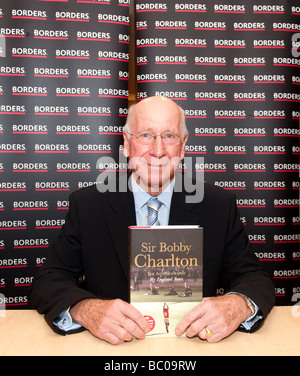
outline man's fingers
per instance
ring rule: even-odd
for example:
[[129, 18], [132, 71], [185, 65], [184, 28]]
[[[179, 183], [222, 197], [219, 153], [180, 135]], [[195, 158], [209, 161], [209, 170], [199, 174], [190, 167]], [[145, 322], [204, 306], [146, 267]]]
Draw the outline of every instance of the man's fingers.
[[[189, 313], [188, 313], [178, 325], [175, 332], [177, 335], [181, 335], [185, 332], [188, 337], [193, 337], [197, 335], [203, 339], [207, 339], [208, 342], [217, 342], [234, 332], [239, 326], [251, 313], [249, 308], [246, 303], [244, 298], [237, 294], [232, 293], [223, 296], [208, 298], [204, 298], [202, 302], [198, 305]], [[207, 327], [212, 331], [213, 335], [207, 335], [205, 328]]]
[[[141, 313], [134, 307], [128, 303], [124, 303], [126, 304], [122, 306], [122, 312], [126, 319], [124, 324], [126, 329], [133, 334], [135, 338], [140, 338], [142, 332], [143, 335], [149, 332], [150, 328], [148, 323]], [[134, 333], [138, 333], [137, 335]]]
[[119, 312], [117, 320], [115, 316], [109, 318], [107, 317], [102, 319], [101, 323], [98, 323], [98, 326], [95, 335], [99, 338], [103, 339], [108, 342], [112, 344], [119, 344], [125, 342], [130, 342], [134, 338], [141, 339], [145, 339], [145, 333], [136, 322], [133, 321], [129, 318], [123, 315]]
[[[200, 320], [197, 320], [191, 324], [187, 329], [186, 332], [186, 336], [191, 338], [195, 336], [198, 336], [202, 331], [205, 340], [206, 338], [206, 334], [205, 327], [204, 323]], [[200, 338], [202, 338], [201, 336]]]
[[[203, 316], [203, 313], [201, 309], [201, 303], [195, 307], [187, 314], [185, 316], [180, 322], [177, 326], [175, 330], [175, 334], [178, 336], [180, 336], [187, 331], [191, 324], [195, 323], [195, 322]], [[192, 334], [191, 337], [193, 336]]]
[[122, 326], [126, 332], [130, 334], [131, 337], [130, 341], [133, 337], [139, 339], [144, 339], [145, 337], [145, 331], [135, 322], [130, 319], [126, 318], [125, 318], [124, 322], [122, 325]]
[[124, 341], [114, 334], [110, 332], [104, 332], [99, 335], [98, 334], [98, 338], [100, 338], [105, 341], [113, 345], [115, 345], [122, 344]]
[[185, 333], [188, 326], [187, 324], [182, 321], [177, 325], [177, 327], [175, 329], [175, 333], [177, 336], [181, 336], [184, 332]]
[[[138, 310], [131, 305], [118, 299], [115, 303], [118, 307], [114, 307], [114, 319], [113, 322], [116, 326], [114, 329], [116, 330], [115, 334], [123, 341], [130, 341], [134, 338], [140, 339], [144, 339], [146, 334], [150, 329], [148, 324], [146, 320]], [[119, 314], [115, 314], [117, 312]]]
[[150, 331], [148, 323], [139, 311], [128, 303], [118, 299], [112, 300], [86, 299], [76, 304], [72, 309], [72, 316], [73, 320], [88, 329], [95, 336], [112, 344], [117, 344], [122, 343], [125, 341], [130, 341], [134, 338], [143, 339], [146, 333]]

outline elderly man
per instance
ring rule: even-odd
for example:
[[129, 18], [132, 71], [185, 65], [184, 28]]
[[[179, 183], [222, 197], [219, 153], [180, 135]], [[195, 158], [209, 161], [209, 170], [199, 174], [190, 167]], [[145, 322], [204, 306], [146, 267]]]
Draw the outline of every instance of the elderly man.
[[[45, 315], [46, 322], [58, 333], [72, 333], [86, 329], [99, 338], [113, 344], [117, 344], [137, 338], [142, 340], [150, 328], [140, 312], [128, 303], [128, 277], [127, 232], [128, 226], [145, 224], [147, 213], [147, 201], [156, 196], [162, 203], [158, 213], [160, 225], [177, 224], [200, 224], [204, 229], [204, 300], [182, 319], [174, 332], [179, 336], [185, 333], [189, 337], [197, 336], [210, 342], [217, 342], [239, 329], [250, 332], [258, 329], [274, 304], [274, 287], [269, 277], [260, 267], [256, 257], [252, 254], [236, 208], [235, 198], [232, 194], [211, 185], [205, 184], [203, 201], [196, 203], [186, 203], [186, 192], [174, 190], [175, 173], [177, 165], [183, 157], [188, 134], [185, 124], [183, 110], [172, 101], [161, 97], [150, 97], [131, 107], [124, 131], [124, 155], [128, 158], [132, 173], [129, 178], [130, 188], [125, 192], [110, 192], [100, 193], [96, 185], [73, 193], [70, 197], [70, 208], [61, 234], [45, 263], [34, 280], [31, 296], [32, 306]], [[220, 277], [226, 290], [226, 295], [215, 297]], [[84, 284], [79, 283], [84, 275]]]

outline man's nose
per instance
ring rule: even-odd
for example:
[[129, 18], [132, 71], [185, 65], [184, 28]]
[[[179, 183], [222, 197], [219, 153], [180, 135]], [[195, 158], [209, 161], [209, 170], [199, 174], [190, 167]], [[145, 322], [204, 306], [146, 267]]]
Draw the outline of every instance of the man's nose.
[[161, 136], [159, 135], [158, 134], [151, 145], [151, 154], [157, 157], [162, 157], [165, 153], [165, 145]]

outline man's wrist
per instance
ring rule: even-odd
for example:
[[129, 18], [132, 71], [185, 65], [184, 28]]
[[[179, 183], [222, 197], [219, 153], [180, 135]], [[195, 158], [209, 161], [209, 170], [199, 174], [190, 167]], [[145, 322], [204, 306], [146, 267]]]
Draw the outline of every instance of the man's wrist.
[[255, 316], [258, 310], [257, 306], [254, 303], [254, 302], [245, 295], [241, 293], [234, 292], [230, 292], [227, 294], [234, 295], [239, 298], [240, 303], [240, 307], [241, 307], [244, 314], [243, 316], [244, 316], [243, 322]]
[[250, 308], [251, 312], [251, 316], [253, 316], [256, 312], [256, 310], [253, 303], [252, 303], [251, 299], [250, 299], [246, 296], [244, 296], [244, 298], [248, 307]]
[[77, 323], [81, 325], [82, 320], [83, 316], [83, 312], [87, 311], [86, 310], [86, 306], [89, 302], [90, 301], [95, 299], [87, 298], [89, 299], [84, 299], [79, 301], [70, 307], [69, 313], [74, 323]]

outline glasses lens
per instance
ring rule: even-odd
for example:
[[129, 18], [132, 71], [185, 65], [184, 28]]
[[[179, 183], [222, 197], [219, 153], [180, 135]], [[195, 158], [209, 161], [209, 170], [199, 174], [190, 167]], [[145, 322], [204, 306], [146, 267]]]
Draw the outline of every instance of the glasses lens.
[[144, 132], [146, 133], [143, 133], [136, 135], [136, 138], [139, 143], [145, 145], [149, 145], [153, 143], [157, 136], [161, 136], [163, 142], [167, 145], [174, 145], [179, 143], [180, 141], [179, 137], [176, 136], [171, 133], [167, 133], [160, 135], [156, 135], [156, 136], [150, 133]]
[[139, 143], [140, 143], [144, 145], [150, 145], [154, 140], [154, 136], [150, 133], [149, 133], [145, 132], [147, 133], [142, 133], [137, 135], [136, 137]]
[[174, 145], [178, 143], [179, 139], [174, 135], [170, 133], [168, 133], [163, 135], [162, 136], [163, 140], [166, 145]]

